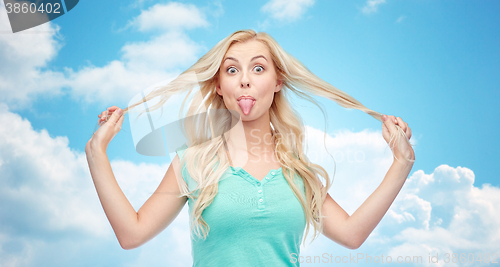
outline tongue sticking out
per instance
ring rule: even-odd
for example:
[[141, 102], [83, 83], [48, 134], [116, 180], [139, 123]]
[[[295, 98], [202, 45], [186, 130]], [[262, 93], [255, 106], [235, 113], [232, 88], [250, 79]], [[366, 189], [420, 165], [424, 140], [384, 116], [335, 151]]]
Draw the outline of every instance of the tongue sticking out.
[[241, 99], [238, 103], [244, 114], [247, 115], [249, 114], [251, 109], [255, 103], [255, 100], [251, 99]]

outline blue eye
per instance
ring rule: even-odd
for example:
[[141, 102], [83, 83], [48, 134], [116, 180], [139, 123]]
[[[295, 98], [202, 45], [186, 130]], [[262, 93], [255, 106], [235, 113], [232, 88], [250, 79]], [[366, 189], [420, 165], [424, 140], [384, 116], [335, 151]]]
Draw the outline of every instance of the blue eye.
[[259, 73], [265, 70], [264, 69], [262, 66], [256, 66], [255, 68], [254, 66], [254, 71], [259, 72]]
[[229, 67], [227, 70], [228, 73], [231, 74], [235, 74], [237, 71], [238, 70], [234, 67]]

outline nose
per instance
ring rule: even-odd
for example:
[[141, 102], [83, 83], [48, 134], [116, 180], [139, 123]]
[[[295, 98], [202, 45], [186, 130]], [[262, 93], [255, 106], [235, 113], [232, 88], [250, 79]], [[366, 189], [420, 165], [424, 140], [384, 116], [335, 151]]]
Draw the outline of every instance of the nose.
[[241, 82], [241, 88], [249, 88], [250, 86], [250, 82], [246, 73], [247, 72], [245, 72], [242, 77]]

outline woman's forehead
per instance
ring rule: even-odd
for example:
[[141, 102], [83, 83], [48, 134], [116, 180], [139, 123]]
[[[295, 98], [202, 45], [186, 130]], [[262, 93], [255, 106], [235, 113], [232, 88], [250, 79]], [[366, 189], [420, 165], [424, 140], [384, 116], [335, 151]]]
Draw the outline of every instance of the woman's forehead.
[[260, 55], [264, 56], [269, 62], [270, 58], [270, 53], [268, 47], [263, 43], [259, 41], [255, 40], [251, 40], [244, 42], [239, 42], [232, 45], [228, 50], [224, 58], [225, 59], [229, 57], [237, 59], [246, 60], [253, 58]]

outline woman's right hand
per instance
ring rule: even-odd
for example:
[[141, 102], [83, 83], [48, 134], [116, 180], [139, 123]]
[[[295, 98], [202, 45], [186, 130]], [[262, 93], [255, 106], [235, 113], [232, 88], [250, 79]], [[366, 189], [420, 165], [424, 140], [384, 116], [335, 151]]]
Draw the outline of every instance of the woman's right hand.
[[122, 124], [124, 119], [123, 110], [116, 106], [113, 106], [108, 108], [99, 115], [98, 114], [99, 119], [98, 121], [99, 127], [98, 129], [87, 143], [85, 150], [88, 152], [97, 150], [101, 152], [105, 152], [110, 142], [114, 137], [121, 129]]

